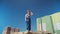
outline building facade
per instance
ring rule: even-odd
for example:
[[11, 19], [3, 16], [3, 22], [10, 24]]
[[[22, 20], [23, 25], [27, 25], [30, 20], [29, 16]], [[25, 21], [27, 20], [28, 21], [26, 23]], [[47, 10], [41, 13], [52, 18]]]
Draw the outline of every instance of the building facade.
[[60, 34], [59, 31], [60, 33], [60, 12], [56, 13], [53, 13], [55, 14], [45, 16], [40, 18], [37, 18], [36, 22], [37, 20], [37, 32], [44, 31], [45, 32], [49, 32], [53, 34], [55, 33]]

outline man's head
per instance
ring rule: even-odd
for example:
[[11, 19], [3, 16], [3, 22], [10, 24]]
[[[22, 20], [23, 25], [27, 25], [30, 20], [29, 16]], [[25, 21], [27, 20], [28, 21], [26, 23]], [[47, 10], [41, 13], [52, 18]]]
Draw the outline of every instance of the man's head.
[[30, 15], [31, 15], [31, 11], [29, 10], [27, 10], [27, 14]]

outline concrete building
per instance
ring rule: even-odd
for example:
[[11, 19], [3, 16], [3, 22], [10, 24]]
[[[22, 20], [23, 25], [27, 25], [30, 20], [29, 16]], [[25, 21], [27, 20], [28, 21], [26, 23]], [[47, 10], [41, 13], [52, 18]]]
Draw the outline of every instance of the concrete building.
[[17, 28], [6, 27], [3, 31], [2, 34], [12, 34], [20, 32], [19, 31], [19, 29]]
[[37, 20], [37, 32], [44, 31], [45, 32], [49, 32], [53, 34], [60, 34], [60, 12], [58, 12], [56, 13], [42, 17], [38, 18], [37, 18], [36, 22]]

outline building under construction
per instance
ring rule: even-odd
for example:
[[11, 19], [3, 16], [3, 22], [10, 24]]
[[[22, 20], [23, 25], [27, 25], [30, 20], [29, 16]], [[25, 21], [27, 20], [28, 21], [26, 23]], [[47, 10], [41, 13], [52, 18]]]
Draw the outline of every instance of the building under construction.
[[[36, 23], [37, 21], [37, 31], [35, 32], [30, 32], [33, 34], [60, 34], [60, 12], [59, 12], [49, 15], [43, 17], [37, 18]], [[8, 27], [4, 29], [2, 33], [3, 34], [27, 34], [27, 32], [26, 31], [22, 32], [20, 32], [18, 28], [14, 28]]]

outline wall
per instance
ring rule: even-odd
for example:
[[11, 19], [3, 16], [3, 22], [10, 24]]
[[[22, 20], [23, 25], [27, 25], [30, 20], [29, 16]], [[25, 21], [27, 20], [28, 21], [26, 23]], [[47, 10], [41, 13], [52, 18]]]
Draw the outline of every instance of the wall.
[[53, 22], [54, 26], [55, 24], [55, 29], [56, 33], [60, 34], [60, 12], [56, 13], [51, 15]]
[[[37, 30], [38, 32], [38, 28], [42, 25], [38, 25], [41, 24], [41, 22], [44, 23], [46, 23], [46, 31], [53, 33], [52, 34], [56, 33], [59, 34], [60, 32], [60, 12], [56, 13], [53, 13], [55, 14], [45, 16], [40, 18], [37, 18]], [[44, 27], [45, 27], [45, 26], [44, 25]], [[40, 31], [41, 31], [41, 30], [40, 29]]]

